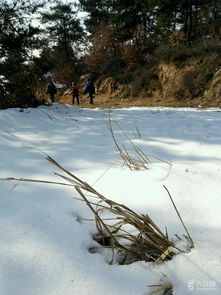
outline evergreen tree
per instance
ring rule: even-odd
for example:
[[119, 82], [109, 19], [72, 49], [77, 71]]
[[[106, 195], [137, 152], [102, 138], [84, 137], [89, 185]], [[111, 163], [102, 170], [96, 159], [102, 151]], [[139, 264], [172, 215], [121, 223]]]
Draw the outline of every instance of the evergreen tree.
[[79, 50], [79, 46], [83, 41], [84, 37], [84, 33], [80, 23], [80, 21], [77, 15], [77, 10], [72, 10], [76, 5], [66, 4], [62, 4], [61, 2], [57, 2], [55, 6], [50, 7], [50, 11], [42, 14], [42, 23], [46, 25], [46, 31], [48, 34], [47, 41], [48, 39], [47, 45], [48, 44], [55, 48], [60, 54], [64, 53], [64, 57], [67, 63], [68, 63], [73, 59], [74, 55], [74, 49], [76, 55]]
[[20, 106], [21, 107], [35, 103], [35, 90], [31, 83], [35, 78], [30, 68], [29, 64], [31, 60], [30, 55], [31, 51], [36, 43], [36, 38], [40, 30], [32, 25], [32, 17], [43, 4], [39, 2], [36, 4], [22, 0], [10, 0], [12, 1], [2, 0], [0, 7], [0, 57], [1, 87], [2, 96], [0, 103], [0, 107]]
[[79, 0], [80, 7], [82, 11], [87, 13], [87, 17], [85, 19], [85, 24], [88, 32], [92, 34], [95, 33], [96, 28], [102, 23], [109, 23], [112, 10], [112, 0]]

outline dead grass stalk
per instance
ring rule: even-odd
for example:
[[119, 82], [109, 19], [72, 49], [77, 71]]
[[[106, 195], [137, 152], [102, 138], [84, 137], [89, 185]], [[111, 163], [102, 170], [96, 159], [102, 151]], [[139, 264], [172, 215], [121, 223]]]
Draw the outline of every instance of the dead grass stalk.
[[[129, 151], [125, 146], [125, 145], [120, 146], [117, 141], [113, 130], [112, 121], [112, 120], [109, 114], [108, 123], [108, 128], [113, 139], [115, 146], [116, 149], [119, 155], [123, 161], [123, 165], [127, 166], [130, 170], [142, 170], [149, 169], [149, 164], [150, 162], [148, 157], [143, 153], [141, 149], [136, 146], [130, 138], [126, 135], [126, 137], [130, 144], [132, 148], [132, 152]], [[123, 132], [121, 128], [122, 133], [125, 135], [124, 130]]]
[[[54, 173], [69, 183], [29, 179], [23, 178], [1, 178], [0, 180], [14, 180], [41, 183], [64, 185], [74, 187], [80, 196], [80, 200], [82, 200], [94, 214], [96, 227], [98, 232], [93, 237], [95, 241], [96, 241], [104, 247], [112, 249], [113, 253], [113, 256], [110, 262], [111, 264], [114, 259], [114, 255], [117, 254], [118, 264], [129, 264], [135, 261], [140, 261], [140, 260], [153, 262], [157, 264], [165, 260], [171, 259], [176, 253], [184, 252], [177, 248], [174, 243], [169, 237], [167, 231], [164, 234], [159, 227], [155, 223], [147, 214], [138, 214], [123, 204], [120, 204], [107, 198], [98, 192], [86, 182], [82, 180], [67, 170], [52, 158], [48, 156], [46, 159], [66, 174]], [[177, 208], [168, 190], [167, 191], [178, 215], [187, 233], [186, 240], [189, 244], [190, 248], [194, 246], [193, 242], [184, 224]]]

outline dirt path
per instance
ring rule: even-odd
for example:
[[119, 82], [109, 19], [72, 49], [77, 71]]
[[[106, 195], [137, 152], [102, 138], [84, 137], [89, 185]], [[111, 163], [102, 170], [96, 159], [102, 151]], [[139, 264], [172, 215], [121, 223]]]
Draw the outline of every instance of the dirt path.
[[[154, 106], [177, 107], [187, 107], [202, 108], [217, 107], [221, 107], [221, 98], [211, 101], [207, 99], [200, 98], [185, 100], [177, 100], [168, 98], [166, 99], [162, 97], [155, 97], [151, 98], [147, 97], [147, 98], [142, 97], [134, 99], [130, 97], [126, 99], [114, 98], [110, 96], [102, 94], [103, 95], [95, 95], [94, 100], [94, 105], [90, 105], [88, 97], [84, 95], [80, 95], [80, 107], [87, 108], [119, 108], [137, 106], [154, 107]], [[72, 98], [70, 94], [65, 96], [61, 97], [57, 100], [61, 103], [68, 104], [72, 104]]]

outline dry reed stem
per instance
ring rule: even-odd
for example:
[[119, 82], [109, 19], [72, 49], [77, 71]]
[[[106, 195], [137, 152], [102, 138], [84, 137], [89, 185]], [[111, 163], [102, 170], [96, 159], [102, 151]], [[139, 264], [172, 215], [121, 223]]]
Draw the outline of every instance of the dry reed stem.
[[[105, 197], [99, 193], [87, 183], [81, 180], [69, 172], [68, 173], [72, 178], [57, 173], [55, 174], [74, 184], [77, 191], [95, 216], [95, 222], [98, 230], [98, 234], [94, 236], [95, 240], [104, 242], [106, 239], [112, 240], [112, 248], [118, 251], [123, 257], [121, 263], [129, 263], [140, 260], [160, 262], [168, 257], [171, 258], [175, 251], [168, 251], [168, 249], [175, 249], [173, 242], [169, 240], [167, 231], [165, 235], [148, 215], [138, 214], [123, 204], [119, 204]], [[109, 225], [105, 223], [105, 219], [100, 215], [107, 212], [113, 214], [117, 220], [121, 220], [116, 223]], [[121, 227], [126, 225], [131, 225], [136, 231], [138, 235], [132, 235]], [[49, 156], [47, 159], [65, 172], [68, 172]], [[88, 199], [91, 197], [98, 198], [100, 202], [96, 203]], [[85, 192], [91, 193], [93, 194], [87, 197]], [[110, 247], [109, 245], [105, 245], [105, 247]], [[119, 240], [123, 240], [123, 244]]]
[[[116, 121], [115, 123], [121, 131], [122, 133], [127, 139], [131, 144], [133, 146], [134, 150], [138, 150], [139, 158], [142, 154], [145, 158], [144, 163], [149, 164], [150, 162], [150, 158], [153, 158], [159, 161], [169, 165], [172, 166], [172, 163], [169, 162], [155, 156], [147, 154], [145, 154], [141, 151], [139, 147], [136, 146], [133, 142], [128, 136], [126, 133]], [[112, 120], [110, 114], [109, 115], [109, 123], [108, 128], [111, 132], [110, 128], [110, 126], [113, 131], [111, 120]], [[141, 138], [140, 132], [139, 131], [136, 126], [136, 129], [140, 138]], [[111, 127], [110, 125], [111, 122]]]
[[[172, 291], [172, 287], [173, 287], [171, 283], [167, 282], [169, 283], [165, 283], [162, 285], [152, 286], [154, 285], [150, 286], [147, 287], [157, 287], [155, 290], [150, 293], [149, 294], [149, 295], [153, 295], [161, 292], [164, 291], [164, 295], [166, 291], [167, 292], [169, 293], [169, 291]], [[171, 293], [172, 295], [172, 292]]]
[[[5, 178], [0, 180], [14, 180], [41, 183], [44, 183], [70, 186], [75, 188], [81, 198], [77, 199], [85, 202], [85, 203], [95, 216], [95, 222], [98, 232], [94, 237], [94, 239], [106, 247], [116, 251], [120, 254], [121, 258], [120, 264], [128, 264], [138, 260], [150, 261], [158, 263], [170, 258], [176, 253], [175, 249], [181, 252], [168, 237], [168, 233], [164, 234], [148, 215], [142, 214], [138, 214], [123, 204], [120, 204], [107, 198], [98, 192], [91, 186], [87, 183], [74, 175], [64, 168], [51, 157], [47, 156], [46, 159], [59, 169], [63, 171], [66, 175], [55, 172], [56, 175], [69, 182], [69, 184], [61, 182], [57, 182], [20, 178]], [[192, 240], [187, 230], [186, 240], [193, 246]], [[186, 228], [173, 201], [173, 203], [176, 211], [185, 229]], [[133, 230], [134, 234], [131, 234], [125, 227], [130, 226]], [[101, 216], [101, 214], [109, 213], [108, 219]], [[91, 200], [90, 198], [97, 199], [97, 202]], [[105, 223], [112, 220], [112, 224]], [[110, 244], [106, 244], [108, 240]]]
[[163, 186], [166, 190], [174, 207], [177, 214], [187, 234], [187, 236], [184, 235], [184, 236], [189, 242], [191, 246], [191, 248], [194, 248], [194, 244], [192, 239], [182, 219], [178, 210], [172, 197], [169, 191], [164, 184]]
[[121, 131], [126, 137], [130, 143], [133, 149], [133, 153], [129, 153], [125, 146], [123, 144], [121, 149], [116, 139], [113, 129], [110, 115], [109, 114], [108, 123], [108, 128], [114, 141], [115, 147], [118, 153], [123, 160], [123, 165], [127, 166], [130, 170], [134, 170], [149, 169], [149, 162], [150, 162], [148, 158], [133, 142], [125, 133], [120, 127]]

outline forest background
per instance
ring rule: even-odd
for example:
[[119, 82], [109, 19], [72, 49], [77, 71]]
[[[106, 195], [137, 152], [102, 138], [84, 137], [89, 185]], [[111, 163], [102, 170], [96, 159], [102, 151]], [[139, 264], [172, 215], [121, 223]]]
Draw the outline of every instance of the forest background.
[[116, 101], [121, 101], [128, 105], [141, 105], [202, 106], [221, 106], [221, 3], [217, 0], [93, 0], [65, 1], [21, 0], [0, 0], [0, 108], [36, 106], [42, 103], [45, 99], [45, 90], [49, 77], [65, 86], [60, 90], [58, 99], [62, 102], [66, 102], [67, 89], [72, 81], [76, 80], [81, 83], [82, 76], [92, 78], [95, 82], [98, 96], [103, 99], [103, 105], [109, 106], [108, 102], [117, 105]]

